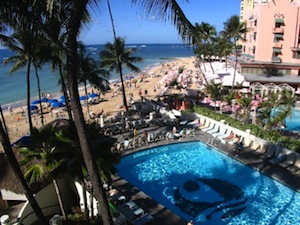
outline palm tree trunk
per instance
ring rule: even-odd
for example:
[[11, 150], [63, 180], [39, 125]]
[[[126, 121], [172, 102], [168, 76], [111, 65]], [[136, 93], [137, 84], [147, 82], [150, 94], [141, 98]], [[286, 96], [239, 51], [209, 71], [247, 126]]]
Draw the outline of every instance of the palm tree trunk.
[[64, 77], [63, 78], [62, 65], [60, 62], [59, 67], [59, 71], [61, 82], [62, 89], [65, 99], [65, 103], [67, 108], [67, 112], [70, 120], [73, 121], [73, 118], [70, 105], [69, 98], [67, 91], [67, 89]]
[[122, 70], [121, 62], [118, 61], [119, 70], [120, 72], [120, 76], [122, 87], [122, 91], [123, 101], [124, 106], [125, 108], [127, 112], [128, 110], [127, 100], [126, 98], [125, 87], [123, 79], [123, 75]]
[[84, 89], [86, 98], [85, 102], [86, 100], [87, 114], [88, 118], [91, 118], [90, 113], [88, 99], [88, 97], [87, 84], [88, 83], [84, 82]]
[[61, 195], [61, 194], [58, 183], [54, 178], [53, 181], [52, 180], [55, 189], [59, 205], [64, 221], [67, 218], [63, 203], [63, 201]]
[[27, 82], [27, 112], [29, 127], [30, 132], [32, 131], [33, 127], [31, 115], [30, 102], [30, 73], [31, 62], [31, 58], [28, 59], [27, 70], [26, 78]]
[[109, 211], [109, 207], [105, 192], [104, 192], [97, 166], [92, 155], [91, 149], [89, 145], [88, 138], [85, 128], [84, 123], [84, 119], [81, 106], [79, 101], [79, 97], [77, 81], [78, 68], [77, 55], [77, 46], [78, 48], [77, 38], [84, 12], [87, 6], [87, 1], [74, 1], [73, 5], [73, 9], [71, 13], [71, 17], [67, 26], [68, 36], [66, 45], [67, 49], [67, 73], [69, 81], [69, 89], [71, 97], [71, 104], [73, 112], [74, 117], [74, 121], [77, 132], [78, 137], [83, 158], [93, 186], [95, 191], [96, 197], [98, 201], [103, 222], [104, 225], [109, 225], [113, 224], [111, 216]]
[[200, 62], [199, 60], [198, 67], [201, 73], [203, 78], [204, 78], [206, 84], [208, 84], [208, 81], [206, 77], [201, 68]]
[[37, 70], [36, 66], [34, 66], [35, 70], [35, 73], [37, 81], [38, 92], [39, 100], [40, 111], [41, 117], [41, 121], [43, 128], [44, 126], [44, 122], [43, 109], [41, 99], [41, 94], [40, 81]]
[[238, 62], [237, 53], [237, 46], [236, 42], [237, 42], [235, 38], [235, 60], [234, 73], [232, 83], [232, 89], [234, 89], [236, 75], [236, 71]]
[[11, 146], [7, 132], [6, 126], [1, 107], [0, 108], [0, 109], [2, 121], [0, 119], [0, 139], [2, 143], [3, 147], [4, 150], [10, 165], [12, 168], [16, 176], [20, 181], [25, 192], [26, 197], [35, 213], [37, 217], [42, 225], [46, 225], [49, 223], [48, 222], [37, 202], [23, 175], [18, 163], [18, 162], [11, 147]]
[[[124, 83], [123, 78], [122, 68], [122, 64], [119, 58], [119, 56], [117, 59], [118, 65], [120, 76], [120, 77], [122, 88], [123, 104], [126, 110], [127, 112], [128, 110], [127, 101], [126, 96]], [[116, 38], [117, 38], [115, 29], [114, 22], [112, 14], [112, 10], [111, 9], [109, 0], [107, 0], [107, 3], [109, 11], [111, 21], [112, 25], [114, 40], [116, 40]]]

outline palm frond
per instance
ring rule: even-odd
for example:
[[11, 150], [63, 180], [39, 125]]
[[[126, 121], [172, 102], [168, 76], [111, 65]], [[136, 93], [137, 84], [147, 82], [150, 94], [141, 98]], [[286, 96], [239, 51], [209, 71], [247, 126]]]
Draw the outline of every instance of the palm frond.
[[[140, 6], [144, 13], [149, 17], [153, 17], [167, 21], [170, 21], [176, 28], [178, 33], [181, 37], [182, 39], [188, 43], [192, 43], [194, 41], [195, 37], [195, 33], [194, 28], [190, 21], [187, 18], [179, 5], [176, 0], [132, 0], [132, 3], [137, 5]], [[190, 2], [188, 1], [186, 0], [186, 2]]]

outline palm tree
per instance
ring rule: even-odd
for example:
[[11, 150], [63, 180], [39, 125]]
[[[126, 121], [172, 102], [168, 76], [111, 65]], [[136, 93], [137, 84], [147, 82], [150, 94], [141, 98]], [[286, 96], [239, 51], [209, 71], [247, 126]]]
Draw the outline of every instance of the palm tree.
[[223, 88], [221, 83], [216, 83], [212, 81], [212, 82], [209, 83], [205, 85], [205, 90], [206, 92], [214, 102], [215, 103], [214, 108], [216, 111], [216, 102], [222, 99], [222, 98], [225, 94], [226, 90], [224, 89]]
[[122, 84], [123, 103], [126, 110], [127, 111], [128, 111], [128, 107], [127, 105], [125, 89], [123, 77], [123, 65], [135, 72], [140, 72], [139, 68], [132, 64], [133, 63], [142, 61], [142, 58], [135, 56], [131, 56], [138, 50], [135, 48], [126, 48], [125, 45], [125, 39], [119, 37], [117, 38], [116, 38], [113, 44], [108, 42], [109, 43], [105, 44], [104, 48], [105, 49], [100, 52], [100, 58], [102, 62], [102, 67], [108, 67], [110, 72], [111, 71], [116, 70], [116, 72], [120, 74], [121, 86]]
[[[102, 189], [101, 181], [97, 172], [97, 168], [90, 149], [90, 141], [86, 133], [84, 125], [84, 119], [79, 99], [77, 80], [78, 69], [77, 48], [78, 44], [77, 39], [79, 35], [82, 24], [87, 23], [89, 18], [88, 9], [94, 9], [97, 5], [96, 1], [85, 1], [77, 0], [69, 1], [67, 0], [58, 2], [49, 0], [47, 3], [47, 9], [50, 15], [47, 19], [51, 20], [51, 15], [64, 15], [61, 21], [67, 34], [65, 49], [67, 66], [66, 67], [68, 83], [68, 87], [71, 99], [71, 104], [73, 112], [75, 124], [83, 157], [93, 185], [96, 195], [96, 197], [100, 205], [100, 210], [102, 214], [103, 224], [111, 224], [111, 218], [109, 214], [108, 205], [105, 201], [106, 197]], [[191, 40], [193, 36], [192, 33], [193, 27], [187, 19], [182, 11], [176, 1], [162, 0], [158, 1], [140, 0], [133, 0], [133, 3], [140, 4], [141, 7], [145, 9], [146, 13], [159, 15], [162, 18], [170, 18], [171, 21], [176, 27], [183, 40]], [[43, 1], [35, 1], [33, 2], [44, 3]], [[34, 10], [35, 6], [28, 9]], [[25, 6], [19, 9], [27, 8], [25, 3]], [[43, 30], [43, 26], [39, 27]], [[19, 4], [20, 1], [15, 1]]]
[[12, 56], [5, 60], [5, 63], [16, 62], [10, 71], [10, 75], [20, 69], [26, 66], [27, 66], [26, 76], [27, 90], [27, 113], [29, 125], [29, 130], [32, 130], [33, 126], [31, 117], [30, 100], [30, 69], [32, 62], [32, 54], [33, 56], [32, 47], [32, 36], [31, 32], [28, 32], [28, 30], [22, 30], [24, 31], [19, 31], [15, 32], [9, 40], [3, 43], [8, 48], [18, 54], [13, 56]]
[[196, 33], [198, 34], [199, 38], [200, 41], [198, 41], [194, 44], [198, 47], [199, 45], [200, 49], [202, 47], [204, 57], [207, 57], [212, 71], [214, 74], [214, 70], [211, 63], [211, 56], [214, 56], [213, 47], [216, 36], [217, 33], [215, 27], [205, 22], [203, 22], [200, 24], [196, 23], [195, 26]]
[[228, 38], [232, 38], [233, 40], [235, 52], [235, 65], [233, 79], [232, 84], [232, 88], [234, 87], [235, 83], [236, 72], [238, 61], [238, 48], [237, 44], [238, 40], [246, 40], [245, 36], [248, 31], [247, 27], [246, 22], [240, 22], [240, 19], [238, 15], [235, 15], [231, 17], [224, 23], [224, 33]]
[[250, 110], [252, 105], [252, 101], [253, 97], [252, 94], [248, 93], [246, 94], [241, 94], [241, 98], [240, 98], [236, 100], [239, 105], [243, 108], [243, 115], [245, 118], [245, 122], [247, 123], [249, 122]]
[[225, 66], [227, 71], [227, 66], [228, 62], [227, 60], [227, 56], [231, 54], [233, 50], [233, 46], [232, 42], [228, 41], [228, 39], [225, 35], [224, 37], [224, 33], [220, 32], [216, 39], [215, 51], [218, 57], [221, 59], [224, 57], [225, 57]]
[[10, 143], [6, 126], [2, 111], [2, 108], [0, 107], [1, 120], [0, 121], [0, 139], [4, 150], [10, 165], [12, 168], [16, 176], [20, 181], [25, 192], [26, 197], [28, 200], [36, 215], [41, 223], [45, 225], [49, 223], [48, 222], [37, 202], [29, 186], [28, 185], [18, 164], [18, 162], [15, 156]]
[[[86, 51], [85, 47], [82, 44], [79, 49], [79, 56], [80, 72], [78, 77], [78, 81], [79, 83], [83, 83], [86, 97], [88, 99], [87, 85], [88, 81], [91, 85], [95, 87], [103, 93], [107, 93], [106, 92], [109, 88], [109, 81], [105, 78], [108, 78], [109, 74], [108, 70], [103, 69], [99, 69], [97, 66], [96, 60], [89, 55]], [[87, 111], [89, 118], [90, 116], [88, 103], [87, 105]]]
[[[77, 180], [85, 187], [85, 180], [88, 176], [84, 162], [81, 154], [76, 131], [72, 122], [63, 119], [61, 120], [57, 120], [47, 125], [40, 130], [34, 129], [29, 138], [30, 142], [21, 144], [19, 151], [26, 157], [19, 163], [22, 165], [26, 165], [31, 164], [25, 175], [28, 180], [32, 183], [39, 181], [45, 177], [51, 180], [56, 188], [61, 210], [65, 218], [66, 218], [64, 211], [63, 204], [60, 195], [59, 187], [56, 179], [66, 174]], [[104, 136], [100, 134], [100, 127], [94, 123], [86, 125], [87, 132], [91, 140], [91, 147], [99, 169], [105, 181], [109, 180], [111, 174], [116, 172], [113, 165], [118, 162], [119, 155], [110, 151], [115, 139]], [[88, 219], [88, 212], [86, 209], [86, 219]], [[87, 210], [87, 204], [85, 200], [86, 208]], [[86, 192], [84, 190], [84, 197]]]

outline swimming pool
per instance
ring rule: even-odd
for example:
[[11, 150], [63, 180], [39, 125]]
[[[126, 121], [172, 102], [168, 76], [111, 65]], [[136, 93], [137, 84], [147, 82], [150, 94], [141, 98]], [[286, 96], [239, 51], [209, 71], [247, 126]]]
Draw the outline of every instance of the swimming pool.
[[182, 218], [187, 221], [192, 218], [198, 224], [212, 224], [219, 225], [226, 224], [239, 225], [243, 224], [247, 225], [280, 224], [300, 224], [300, 193], [291, 189], [279, 182], [243, 164], [207, 145], [201, 142], [190, 142], [167, 145], [153, 148], [131, 154], [122, 158], [121, 162], [117, 167], [119, 175], [151, 197]]
[[289, 116], [285, 119], [286, 129], [286, 130], [295, 131], [300, 131], [300, 111], [296, 109], [293, 109], [291, 112], [291, 116]]

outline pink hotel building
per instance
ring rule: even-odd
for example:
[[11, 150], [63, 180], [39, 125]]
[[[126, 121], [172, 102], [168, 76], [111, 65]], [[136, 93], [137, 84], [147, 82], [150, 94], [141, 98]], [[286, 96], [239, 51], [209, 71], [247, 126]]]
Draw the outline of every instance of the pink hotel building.
[[239, 60], [241, 72], [249, 82], [259, 82], [264, 83], [268, 82], [279, 83], [288, 83], [296, 88], [300, 85], [300, 0], [241, 0], [240, 20], [247, 23], [248, 32], [246, 35], [246, 41], [240, 43], [242, 46], [241, 54]]

